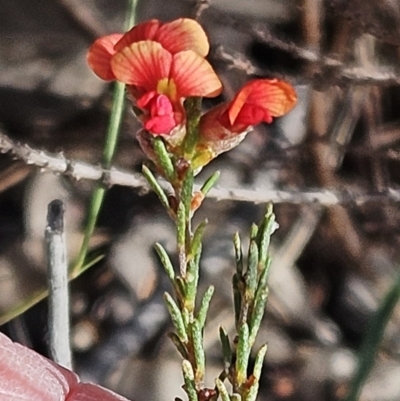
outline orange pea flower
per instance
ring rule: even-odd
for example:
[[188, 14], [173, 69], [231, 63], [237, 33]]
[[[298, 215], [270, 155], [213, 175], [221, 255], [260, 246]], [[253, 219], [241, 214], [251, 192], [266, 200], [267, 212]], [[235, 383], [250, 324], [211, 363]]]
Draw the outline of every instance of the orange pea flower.
[[204, 97], [215, 97], [221, 92], [222, 84], [210, 65], [204, 58], [208, 54], [209, 44], [205, 33], [199, 24], [191, 19], [182, 18], [168, 23], [162, 23], [156, 19], [137, 25], [125, 34], [113, 34], [98, 39], [90, 48], [87, 56], [88, 64], [99, 77], [105, 80], [117, 80], [126, 84], [138, 107], [143, 113], [140, 117], [143, 122], [145, 129], [154, 135], [170, 135], [175, 128], [183, 125], [185, 118], [183, 103], [184, 98], [195, 96]]
[[236, 146], [242, 141], [253, 126], [262, 122], [271, 123], [274, 117], [278, 117], [283, 115], [290, 111], [294, 106], [297, 100], [296, 92], [290, 84], [276, 79], [257, 79], [249, 82], [242, 87], [231, 102], [220, 105], [212, 109], [202, 116], [200, 123], [200, 138], [199, 149], [208, 149], [211, 158]]

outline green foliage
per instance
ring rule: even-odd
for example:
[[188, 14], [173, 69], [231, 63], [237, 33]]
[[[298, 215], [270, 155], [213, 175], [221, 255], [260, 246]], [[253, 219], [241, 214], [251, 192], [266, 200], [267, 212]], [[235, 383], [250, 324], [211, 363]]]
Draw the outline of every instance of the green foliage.
[[169, 211], [170, 209], [168, 200], [167, 196], [155, 177], [151, 171], [147, 166], [143, 165], [142, 168], [142, 172], [149, 184], [158, 197], [162, 205]]
[[169, 154], [167, 150], [164, 142], [161, 137], [155, 137], [152, 142], [153, 147], [155, 154], [157, 158], [157, 163], [160, 167], [165, 177], [169, 182], [173, 182], [175, 178], [175, 169]]
[[216, 171], [208, 178], [202, 186], [200, 190], [205, 197], [208, 193], [216, 183], [220, 176], [220, 172], [218, 171]]
[[378, 309], [372, 317], [368, 327], [367, 332], [364, 338], [359, 351], [357, 369], [352, 381], [349, 392], [345, 400], [346, 401], [356, 401], [361, 393], [361, 390], [374, 364], [376, 355], [384, 334], [385, 329], [394, 310], [400, 299], [400, 273], [396, 280], [383, 299]]
[[[217, 181], [220, 173], [215, 173], [209, 177], [201, 188], [200, 198], [193, 192], [194, 174], [190, 161], [198, 139], [198, 126], [200, 115], [200, 100], [193, 98], [186, 101], [185, 106], [188, 114], [187, 131], [183, 144], [177, 149], [170, 148], [161, 136], [153, 139], [152, 144], [155, 155], [155, 163], [159, 172], [172, 186], [174, 193], [168, 197], [155, 177], [147, 167], [143, 166], [143, 172], [147, 180], [174, 221], [176, 226], [177, 245], [179, 268], [175, 269], [166, 251], [160, 244], [156, 244], [156, 249], [174, 291], [174, 297], [167, 293], [165, 299], [175, 330], [170, 337], [183, 359], [184, 388], [190, 400], [200, 400], [208, 390], [203, 387], [206, 365], [203, 338], [207, 315], [215, 288], [211, 285], [202, 297], [198, 300], [198, 288], [203, 235], [208, 222], [204, 220], [192, 231], [193, 206], [194, 210]], [[256, 357], [256, 362], [253, 374], [247, 375], [252, 349], [263, 317], [268, 294], [267, 280], [270, 263], [269, 249], [270, 237], [276, 227], [272, 207], [268, 206], [265, 216], [259, 225], [253, 224], [250, 231], [250, 243], [247, 257], [244, 258], [239, 233], [234, 235], [235, 271], [232, 281], [235, 319], [237, 333], [232, 341], [222, 327], [219, 333], [222, 346], [224, 365], [223, 370], [215, 382], [213, 401], [219, 396], [223, 401], [234, 400], [252, 401], [257, 397], [258, 384], [266, 348], [262, 347]], [[233, 389], [231, 395], [227, 388]], [[231, 386], [225, 385], [226, 379]]]
[[186, 158], [191, 159], [194, 150], [198, 140], [199, 132], [199, 125], [201, 114], [201, 98], [196, 97], [192, 97], [187, 99], [184, 104], [187, 116], [188, 116], [186, 127], [187, 133], [185, 137], [183, 147]]
[[275, 218], [272, 212], [271, 206], [268, 206], [267, 211], [259, 226], [253, 224], [250, 231], [250, 242], [246, 268], [244, 264], [240, 235], [236, 233], [233, 240], [235, 252], [236, 271], [232, 279], [235, 319], [237, 333], [233, 342], [236, 346], [232, 348], [230, 339], [224, 330], [220, 328], [220, 338], [222, 346], [225, 368], [222, 377], [226, 376], [234, 389], [230, 399], [235, 399], [239, 396], [242, 400], [251, 401], [255, 400], [257, 396], [259, 379], [267, 347], [263, 346], [257, 353], [253, 373], [248, 376], [248, 368], [251, 355], [251, 349], [256, 339], [265, 310], [268, 294], [267, 279], [271, 260], [269, 253], [270, 236], [276, 228]]

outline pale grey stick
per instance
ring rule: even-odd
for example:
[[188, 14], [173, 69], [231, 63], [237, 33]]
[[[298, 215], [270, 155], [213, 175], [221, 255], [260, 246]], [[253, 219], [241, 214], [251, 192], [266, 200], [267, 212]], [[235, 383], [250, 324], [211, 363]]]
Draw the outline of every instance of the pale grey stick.
[[70, 344], [69, 300], [68, 277], [68, 268], [64, 230], [64, 207], [62, 201], [58, 200], [54, 200], [48, 205], [47, 224], [45, 232], [48, 260], [49, 305], [49, 318], [48, 322], [50, 337], [50, 349], [53, 360], [57, 363], [69, 369], [72, 369], [72, 362]]

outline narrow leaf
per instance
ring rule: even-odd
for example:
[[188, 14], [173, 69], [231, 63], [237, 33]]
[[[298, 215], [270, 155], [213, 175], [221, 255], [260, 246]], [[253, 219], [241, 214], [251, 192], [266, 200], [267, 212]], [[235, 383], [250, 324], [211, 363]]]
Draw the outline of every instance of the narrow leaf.
[[197, 316], [197, 320], [199, 323], [200, 328], [203, 329], [205, 324], [209, 308], [210, 302], [214, 292], [214, 286], [210, 286], [207, 290], [203, 296]]
[[194, 260], [190, 260], [187, 267], [187, 271], [185, 279], [186, 286], [187, 292], [185, 300], [185, 305], [192, 313], [194, 309], [197, 293], [198, 282], [199, 278], [199, 260], [201, 252], [201, 244], [200, 249]]
[[268, 273], [269, 267], [271, 263], [271, 259], [269, 258], [264, 269], [261, 273], [258, 284], [254, 299], [254, 302], [250, 318], [250, 322], [249, 326], [250, 330], [250, 336], [249, 341], [251, 345], [253, 345], [259, 329], [264, 313], [266, 305], [268, 294], [267, 281], [268, 277]]
[[249, 346], [252, 347], [254, 343], [260, 327], [262, 319], [264, 315], [266, 303], [268, 295], [268, 288], [265, 288], [264, 291], [259, 294], [252, 311], [252, 313], [250, 325]]
[[273, 233], [277, 228], [277, 224], [275, 220], [275, 216], [272, 212], [272, 205], [269, 205], [266, 215], [264, 217], [262, 224], [260, 225], [259, 236], [258, 245], [259, 243], [259, 263], [261, 267], [265, 265], [268, 256], [268, 252], [270, 243], [270, 238]]
[[183, 279], [186, 277], [187, 260], [186, 259], [186, 223], [187, 223], [185, 206], [182, 201], [178, 204], [176, 227], [177, 225], [177, 239], [178, 245], [179, 263], [180, 273]]
[[258, 233], [258, 226], [254, 223], [253, 223], [250, 230], [250, 240], [256, 240]]
[[199, 251], [201, 246], [201, 242], [204, 234], [204, 231], [208, 223], [208, 219], [204, 219], [199, 225], [195, 231], [192, 241], [191, 246], [190, 253], [188, 257], [189, 260], [197, 255]]
[[175, 288], [177, 294], [177, 298], [180, 300], [184, 300], [186, 298], [187, 288], [186, 290], [186, 285], [182, 277], [178, 276], [175, 280], [175, 284], [174, 288]]
[[240, 236], [238, 232], [236, 232], [233, 240], [235, 253], [236, 263], [236, 269], [238, 276], [242, 276], [243, 272], [243, 253], [242, 249]]
[[184, 359], [186, 359], [188, 358], [188, 354], [185, 346], [177, 335], [176, 333], [168, 333], [168, 337], [169, 337], [176, 347], [178, 351]]
[[187, 220], [189, 220], [190, 213], [191, 209], [191, 205], [193, 193], [194, 175], [193, 170], [189, 168], [186, 172], [183, 182], [181, 193], [181, 199], [185, 205], [186, 215]]
[[230, 341], [228, 335], [224, 329], [224, 328], [220, 327], [219, 330], [219, 335], [222, 347], [223, 358], [224, 360], [224, 365], [225, 369], [229, 369], [232, 359], [232, 350], [230, 345]]
[[142, 172], [144, 176], [148, 182], [150, 186], [156, 194], [164, 207], [169, 211], [170, 209], [168, 198], [164, 191], [159, 184], [153, 174], [147, 166], [143, 165], [142, 168]]
[[154, 150], [158, 160], [158, 164], [163, 171], [165, 178], [170, 182], [174, 181], [175, 174], [174, 167], [169, 154], [165, 146], [164, 140], [160, 137], [155, 137], [152, 142]]
[[168, 309], [171, 316], [172, 321], [177, 331], [177, 334], [180, 340], [185, 344], [188, 342], [188, 337], [187, 335], [183, 317], [178, 307], [175, 302], [170, 295], [171, 294], [165, 293], [164, 295], [164, 299], [166, 303]]
[[205, 197], [208, 193], [216, 183], [220, 176], [220, 172], [218, 171], [216, 171], [205, 181], [200, 190], [203, 194]]
[[186, 235], [185, 237], [186, 229], [186, 214], [185, 205], [181, 201], [178, 206], [177, 217], [177, 234], [178, 246], [184, 248], [185, 246], [185, 241]]
[[376, 354], [383, 337], [385, 329], [393, 312], [395, 307], [398, 303], [400, 298], [400, 273], [395, 282], [386, 294], [381, 302], [379, 307], [372, 317], [368, 325], [366, 334], [362, 341], [358, 356], [358, 362], [356, 371], [351, 384], [350, 389], [345, 401], [356, 401], [364, 383], [368, 377], [376, 359]]
[[172, 282], [174, 282], [175, 278], [175, 274], [173, 266], [169, 257], [166, 251], [163, 246], [159, 243], [155, 243], [155, 249], [158, 255], [165, 270], [167, 275], [171, 281]]
[[250, 244], [249, 253], [248, 267], [246, 273], [246, 302], [252, 302], [254, 297], [255, 292], [257, 287], [258, 271], [258, 247], [255, 241], [253, 239]]
[[185, 327], [188, 328], [189, 326], [190, 321], [191, 323], [191, 319], [192, 315], [189, 312], [187, 308], [183, 308], [182, 312], [182, 316]]
[[218, 378], [216, 378], [215, 383], [222, 401], [230, 401], [230, 399], [228, 391], [224, 383]]
[[246, 396], [245, 401], [255, 401], [256, 399], [258, 394], [259, 384], [261, 373], [262, 368], [265, 356], [267, 350], [267, 346], [265, 344], [259, 351], [257, 354], [253, 373], [253, 382]]
[[188, 396], [189, 400], [190, 401], [198, 401], [198, 400], [194, 379], [194, 374], [192, 366], [188, 360], [184, 360], [182, 364], [182, 368], [184, 379], [185, 385], [184, 383], [184, 388]]
[[247, 379], [247, 370], [251, 348], [250, 348], [248, 340], [249, 340], [249, 330], [248, 326], [245, 322], [239, 329], [238, 343], [237, 345], [236, 368], [236, 381], [239, 386], [243, 384]]
[[195, 376], [196, 382], [201, 382], [204, 380], [205, 368], [205, 355], [204, 351], [202, 331], [196, 319], [192, 324], [192, 337], [194, 353], [196, 366]]
[[237, 274], [234, 274], [232, 278], [233, 296], [234, 300], [234, 304], [235, 320], [236, 328], [238, 329], [240, 321], [241, 312], [242, 306], [242, 297], [240, 289], [240, 280]]
[[265, 357], [267, 350], [267, 346], [266, 344], [261, 347], [256, 356], [255, 361], [253, 373], [253, 376], [258, 380], [260, 379], [261, 375], [261, 373]]

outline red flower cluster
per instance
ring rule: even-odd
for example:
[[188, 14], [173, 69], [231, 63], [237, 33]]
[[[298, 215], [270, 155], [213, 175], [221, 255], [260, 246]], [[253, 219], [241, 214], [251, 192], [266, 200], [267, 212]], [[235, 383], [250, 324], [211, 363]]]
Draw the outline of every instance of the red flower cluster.
[[106, 80], [118, 80], [128, 85], [130, 92], [136, 101], [136, 106], [143, 111], [142, 119], [145, 129], [155, 135], [168, 134], [176, 127], [185, 123], [185, 115], [183, 107], [183, 100], [188, 97], [211, 97], [216, 96], [222, 91], [222, 85], [211, 66], [204, 58], [208, 53], [209, 49], [208, 40], [201, 26], [194, 20], [183, 18], [164, 24], [157, 20], [153, 20], [137, 25], [125, 34], [114, 34], [100, 38], [92, 45], [88, 53], [88, 64], [99, 77]]
[[[128, 85], [128, 89], [142, 113], [139, 117], [146, 131], [151, 135], [163, 135], [169, 143], [179, 144], [185, 133], [186, 116], [183, 101], [189, 97], [214, 97], [222, 91], [222, 84], [210, 65], [204, 58], [209, 52], [209, 44], [205, 33], [199, 24], [194, 20], [182, 18], [168, 23], [153, 20], [137, 25], [125, 34], [114, 34], [100, 38], [93, 44], [88, 53], [88, 63], [95, 73], [104, 80], [119, 80]], [[198, 166], [202, 166], [217, 155], [234, 147], [242, 140], [253, 126], [262, 122], [271, 123], [274, 117], [282, 116], [293, 108], [297, 99], [294, 88], [288, 83], [275, 79], [257, 79], [249, 82], [242, 87], [231, 102], [217, 106], [202, 116], [199, 127], [199, 138], [194, 157]], [[181, 138], [177, 141], [173, 141], [177, 137]]]

